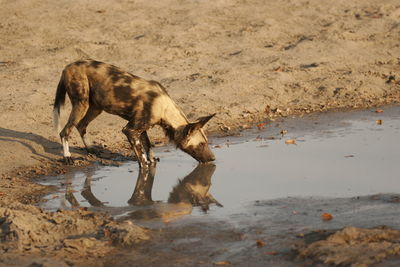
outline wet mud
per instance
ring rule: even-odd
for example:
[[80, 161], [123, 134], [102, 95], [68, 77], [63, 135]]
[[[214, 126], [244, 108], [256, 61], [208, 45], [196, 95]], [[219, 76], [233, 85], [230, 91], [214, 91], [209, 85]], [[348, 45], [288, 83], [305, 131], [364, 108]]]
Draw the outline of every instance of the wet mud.
[[119, 222], [129, 221], [151, 229], [151, 239], [135, 249], [121, 249], [121, 257], [104, 257], [105, 264], [139, 266], [144, 263], [160, 266], [207, 266], [220, 265], [243, 266], [274, 266], [313, 265], [396, 266], [399, 262], [398, 236], [400, 225], [400, 194], [397, 184], [399, 150], [396, 141], [400, 133], [400, 107], [385, 107], [380, 109], [310, 115], [303, 118], [289, 118], [261, 123], [252, 129], [241, 132], [239, 136], [214, 138], [212, 141], [217, 160], [214, 164], [197, 164], [188, 156], [171, 148], [160, 147], [155, 152], [162, 160], [147, 173], [140, 172], [135, 163], [130, 162], [117, 167], [99, 166], [60, 176], [46, 179], [46, 184], [60, 185], [61, 191], [46, 197], [42, 207], [48, 210], [86, 208], [95, 211], [107, 211]]

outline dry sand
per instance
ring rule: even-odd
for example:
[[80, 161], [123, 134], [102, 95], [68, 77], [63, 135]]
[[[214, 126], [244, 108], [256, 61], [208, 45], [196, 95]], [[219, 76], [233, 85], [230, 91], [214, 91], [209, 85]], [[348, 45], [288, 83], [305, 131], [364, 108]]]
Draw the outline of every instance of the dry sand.
[[[116, 1], [35, 1], [1, 1], [0, 20], [0, 172], [4, 173], [18, 167], [27, 166], [60, 157], [59, 140], [52, 126], [52, 103], [60, 74], [65, 65], [80, 58], [82, 50], [92, 58], [114, 64], [144, 78], [160, 81], [191, 119], [211, 113], [218, 112], [209, 127], [211, 131], [238, 127], [246, 123], [264, 119], [276, 111], [286, 114], [302, 111], [306, 112], [341, 107], [355, 107], [399, 101], [400, 5], [397, 0], [335, 1], [289, 1], [285, 0], [271, 1]], [[112, 115], [103, 114], [89, 126], [88, 135], [92, 140], [110, 147], [126, 141], [121, 129], [126, 122]], [[75, 130], [72, 145], [83, 146]], [[69, 113], [67, 107], [64, 112], [64, 120]]]
[[[3, 177], [0, 183], [0, 194], [2, 207], [14, 201], [34, 202], [33, 192], [44, 192], [40, 186], [29, 184], [23, 178], [55, 171], [66, 171], [57, 160], [61, 158], [61, 146], [52, 125], [52, 107], [56, 86], [65, 65], [85, 56], [116, 65], [146, 79], [158, 80], [167, 88], [170, 94], [183, 109], [191, 120], [217, 111], [217, 116], [209, 123], [209, 133], [231, 132], [268, 118], [341, 108], [359, 108], [387, 103], [398, 103], [400, 99], [400, 3], [396, 0], [335, 0], [279, 0], [275, 1], [257, 0], [215, 1], [183, 0], [150, 1], [140, 0], [98, 1], [0, 0], [0, 173]], [[127, 153], [125, 138], [120, 130], [126, 122], [115, 116], [103, 114], [88, 127], [88, 135], [97, 144], [116, 152]], [[83, 146], [75, 130], [70, 144], [76, 147]], [[152, 137], [161, 140], [160, 131], [152, 131]], [[65, 121], [69, 111], [68, 103], [61, 118]], [[82, 151], [73, 148], [74, 156], [81, 156]]]

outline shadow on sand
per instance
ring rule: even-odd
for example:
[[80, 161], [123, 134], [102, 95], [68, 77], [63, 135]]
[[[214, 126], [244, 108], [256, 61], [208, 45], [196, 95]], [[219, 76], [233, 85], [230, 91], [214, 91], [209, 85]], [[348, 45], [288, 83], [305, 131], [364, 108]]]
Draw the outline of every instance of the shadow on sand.
[[9, 129], [1, 128], [0, 126], [0, 141], [9, 142], [13, 142], [21, 144], [27, 148], [35, 155], [48, 160], [55, 160], [48, 156], [43, 153], [38, 152], [31, 143], [35, 143], [42, 147], [45, 153], [51, 154], [57, 156], [61, 155], [60, 151], [61, 145], [58, 143], [54, 142], [39, 135], [33, 133], [27, 132], [23, 132]]
[[[24, 146], [30, 150], [32, 154], [47, 160], [54, 161], [55, 159], [47, 155], [47, 153], [58, 157], [56, 159], [62, 160], [62, 147], [61, 143], [52, 141], [37, 134], [30, 132], [23, 132], [9, 129], [1, 128], [0, 126], [0, 142], [11, 142], [18, 143]], [[93, 147], [97, 151], [96, 155], [100, 158], [109, 159], [113, 159], [126, 160], [131, 159], [119, 153], [113, 152], [100, 146]], [[84, 156], [88, 155], [87, 154], [86, 150], [80, 147], [71, 147], [71, 152]], [[44, 153], [39, 152], [31, 143], [35, 143], [43, 148]]]

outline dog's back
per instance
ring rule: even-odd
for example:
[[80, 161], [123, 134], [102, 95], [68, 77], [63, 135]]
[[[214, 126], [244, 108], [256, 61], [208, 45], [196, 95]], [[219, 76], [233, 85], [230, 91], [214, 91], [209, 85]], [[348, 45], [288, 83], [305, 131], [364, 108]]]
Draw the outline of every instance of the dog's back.
[[[157, 123], [161, 118], [160, 112], [152, 112], [152, 108], [160, 109], [163, 105], [165, 110], [168, 106], [172, 105], [174, 109], [179, 109], [173, 104], [171, 99], [165, 89], [157, 81], [148, 81], [132, 74], [112, 65], [92, 60], [85, 60], [83, 61], [78, 61], [69, 65], [64, 69], [63, 76], [63, 82], [69, 86], [68, 93], [72, 99], [82, 99], [82, 101], [90, 100], [90, 104], [102, 109], [109, 113], [117, 115], [127, 120], [136, 118], [151, 124]], [[155, 105], [156, 100], [160, 101]]]

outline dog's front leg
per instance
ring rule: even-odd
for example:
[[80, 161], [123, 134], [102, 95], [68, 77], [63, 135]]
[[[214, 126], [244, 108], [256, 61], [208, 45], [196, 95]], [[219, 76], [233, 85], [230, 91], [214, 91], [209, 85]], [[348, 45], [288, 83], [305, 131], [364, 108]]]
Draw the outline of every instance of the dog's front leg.
[[155, 165], [157, 161], [160, 161], [159, 158], [156, 158], [152, 149], [152, 145], [150, 140], [146, 131], [144, 131], [141, 135], [141, 141], [143, 145], [147, 155], [147, 159], [148, 159], [150, 163]]
[[150, 164], [148, 169], [140, 169], [139, 172], [135, 188], [133, 193], [131, 197], [128, 201], [129, 204], [134, 205], [140, 206], [144, 205], [148, 205], [153, 203], [152, 196], [152, 190], [155, 173], [156, 165], [154, 164]]
[[147, 158], [147, 154], [145, 149], [141, 141], [140, 137], [143, 131], [144, 130], [131, 129], [129, 122], [128, 125], [124, 127], [122, 131], [126, 135], [131, 146], [136, 156], [139, 163], [139, 167], [142, 168], [148, 168], [148, 164], [149, 162]]

